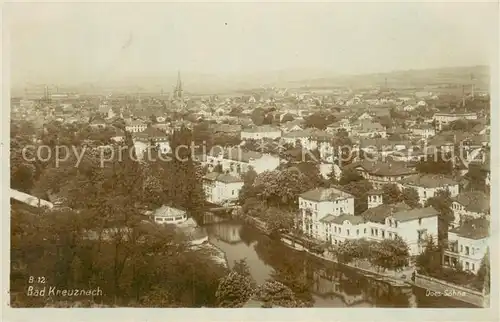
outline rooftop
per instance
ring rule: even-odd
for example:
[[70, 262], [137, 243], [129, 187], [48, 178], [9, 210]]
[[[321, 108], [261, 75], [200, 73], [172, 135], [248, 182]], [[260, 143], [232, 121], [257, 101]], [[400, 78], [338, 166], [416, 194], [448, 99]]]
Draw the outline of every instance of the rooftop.
[[153, 212], [153, 216], [166, 217], [174, 217], [186, 215], [186, 211], [170, 207], [164, 205], [157, 209]]
[[364, 220], [373, 222], [384, 223], [386, 218], [398, 212], [410, 210], [410, 207], [404, 203], [399, 203], [395, 204], [390, 204], [392, 205], [384, 204], [380, 205], [376, 207], [370, 208], [363, 212], [361, 215], [364, 219]]
[[212, 181], [217, 181], [225, 183], [230, 183], [243, 182], [243, 180], [229, 174], [222, 174], [215, 172], [211, 172], [204, 176], [204, 179]]
[[483, 218], [478, 218], [469, 221], [458, 227], [450, 230], [449, 233], [455, 233], [457, 236], [465, 238], [477, 240], [489, 237], [489, 221]]
[[337, 225], [342, 225], [345, 221], [349, 221], [352, 225], [356, 225], [364, 223], [365, 222], [364, 217], [347, 214], [343, 214], [339, 216], [335, 216], [330, 214], [320, 219], [321, 222], [339, 224]]
[[315, 188], [304, 193], [300, 195], [301, 198], [309, 200], [318, 202], [327, 201], [332, 201], [349, 198], [353, 198], [354, 197], [350, 194], [335, 188]]
[[459, 184], [456, 181], [443, 175], [431, 174], [417, 174], [404, 179], [401, 182], [401, 184], [405, 184], [417, 186], [427, 188], [435, 188], [449, 186]]
[[392, 216], [395, 219], [402, 222], [423, 218], [438, 216], [439, 212], [432, 207], [429, 207], [425, 208], [417, 208], [409, 210], [405, 210], [394, 213]]
[[459, 203], [464, 206], [467, 211], [479, 213], [489, 213], [490, 209], [490, 196], [481, 191], [471, 191], [467, 192], [462, 192], [453, 199], [455, 201]]
[[366, 160], [360, 160], [362, 161], [355, 162], [347, 166], [349, 168], [356, 168], [360, 167], [369, 173], [374, 175], [385, 176], [396, 176], [416, 174], [416, 171], [407, 167], [406, 164], [398, 162], [373, 162]]

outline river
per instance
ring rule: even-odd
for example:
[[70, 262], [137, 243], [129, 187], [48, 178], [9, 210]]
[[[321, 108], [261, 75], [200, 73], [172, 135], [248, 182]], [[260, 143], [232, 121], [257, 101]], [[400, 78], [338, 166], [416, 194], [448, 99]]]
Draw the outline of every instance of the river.
[[314, 307], [411, 307], [444, 308], [475, 307], [468, 304], [446, 297], [435, 297], [425, 296], [425, 290], [408, 287], [392, 287], [388, 284], [370, 279], [349, 268], [319, 259], [303, 252], [296, 251], [285, 246], [280, 241], [269, 238], [253, 227], [237, 221], [228, 221], [211, 215], [205, 222], [210, 242], [225, 252], [230, 268], [236, 260], [245, 259], [252, 275], [256, 282], [260, 284], [271, 278], [278, 280], [291, 287], [298, 297], [312, 303]]

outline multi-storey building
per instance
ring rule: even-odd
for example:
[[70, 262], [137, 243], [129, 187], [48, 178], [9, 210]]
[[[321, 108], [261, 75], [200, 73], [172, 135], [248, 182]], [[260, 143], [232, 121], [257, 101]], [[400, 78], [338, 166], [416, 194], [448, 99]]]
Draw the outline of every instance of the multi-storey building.
[[488, 248], [489, 236], [489, 221], [483, 218], [479, 218], [465, 222], [460, 226], [453, 229], [448, 232], [448, 248], [445, 252], [443, 258], [443, 263], [445, 266], [456, 267], [459, 265], [462, 269], [470, 272], [477, 273], [480, 267], [482, 259], [485, 255]]
[[485, 217], [489, 216], [490, 212], [490, 197], [482, 191], [472, 191], [468, 192], [462, 192], [457, 195], [453, 200], [451, 207], [454, 215], [454, 220], [453, 224], [456, 228], [458, 226], [466, 219]]
[[417, 173], [416, 171], [407, 167], [404, 163], [396, 162], [387, 162], [362, 160], [362, 161], [355, 162], [347, 166], [346, 169], [354, 169], [365, 179], [371, 182], [375, 189], [382, 188], [385, 184], [396, 183]]
[[401, 188], [413, 188], [417, 191], [421, 204], [424, 205], [428, 199], [434, 197], [438, 191], [443, 190], [448, 190], [451, 197], [456, 197], [459, 192], [459, 183], [447, 177], [442, 175], [424, 174], [418, 174], [402, 179], [399, 184]]
[[238, 199], [239, 193], [244, 184], [243, 180], [238, 177], [233, 176], [229, 174], [222, 174], [215, 172], [211, 172], [203, 177], [203, 186], [205, 193], [207, 201], [217, 204], [223, 204], [229, 202], [234, 202]]
[[433, 119], [435, 121], [435, 125], [437, 130], [440, 131], [444, 128], [443, 127], [451, 123], [452, 122], [459, 120], [477, 120], [477, 117], [478, 118], [476, 113], [438, 113], [434, 114]]

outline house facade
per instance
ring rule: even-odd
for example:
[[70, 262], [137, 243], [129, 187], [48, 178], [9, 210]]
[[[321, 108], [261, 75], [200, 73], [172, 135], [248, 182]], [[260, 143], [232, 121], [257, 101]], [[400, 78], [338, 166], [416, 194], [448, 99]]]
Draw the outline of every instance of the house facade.
[[462, 223], [464, 219], [487, 217], [490, 213], [490, 197], [482, 191], [472, 191], [468, 192], [462, 192], [457, 195], [453, 200], [451, 207], [454, 215], [453, 226], [458, 227]]
[[257, 127], [244, 129], [241, 132], [241, 140], [254, 139], [252, 140], [271, 139], [277, 139], [281, 137], [282, 133], [280, 129], [272, 126], [266, 125], [265, 125]]
[[443, 265], [451, 267], [456, 267], [458, 265], [464, 270], [477, 274], [481, 264], [481, 262], [487, 251], [489, 240], [489, 222], [481, 217], [467, 222], [453, 229], [448, 232], [448, 249], [444, 251], [443, 261]]
[[444, 127], [452, 122], [459, 120], [477, 120], [478, 118], [477, 114], [475, 113], [435, 113], [433, 119], [435, 123], [437, 131], [441, 131]]
[[354, 214], [354, 196], [335, 188], [317, 188], [304, 193], [299, 196], [299, 210], [302, 221], [302, 229], [305, 234], [315, 238], [325, 240], [325, 223], [320, 220], [330, 215], [336, 217], [345, 214]]
[[203, 186], [205, 193], [207, 201], [216, 204], [223, 204], [229, 202], [233, 202], [237, 200], [241, 189], [243, 186], [243, 180], [238, 177], [233, 176], [229, 174], [222, 174], [215, 172], [211, 172], [203, 177]]
[[436, 196], [437, 192], [443, 190], [448, 190], [452, 198], [457, 196], [459, 193], [459, 183], [447, 177], [442, 175], [421, 174], [417, 174], [403, 179], [399, 184], [401, 189], [405, 188], [413, 188], [417, 191], [419, 198], [421, 204], [424, 205], [429, 198]]
[[280, 164], [280, 158], [274, 155], [265, 153], [261, 153], [253, 151], [246, 151], [238, 147], [228, 148], [222, 151], [213, 149], [206, 157], [206, 159], [203, 163], [207, 165], [211, 172], [217, 165], [221, 165], [223, 172], [228, 172], [234, 176], [240, 176], [247, 172], [251, 168], [258, 174], [263, 173], [261, 172], [275, 170]]
[[125, 128], [126, 131], [133, 133], [137, 133], [145, 131], [147, 129], [147, 125], [145, 122], [138, 120], [132, 120], [128, 122], [127, 121]]

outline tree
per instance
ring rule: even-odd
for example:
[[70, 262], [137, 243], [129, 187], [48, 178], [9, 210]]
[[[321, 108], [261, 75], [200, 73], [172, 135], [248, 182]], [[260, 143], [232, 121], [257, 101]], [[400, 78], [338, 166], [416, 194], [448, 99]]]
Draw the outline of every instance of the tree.
[[243, 176], [243, 181], [244, 183], [242, 188], [239, 192], [239, 200], [240, 204], [244, 203], [246, 199], [256, 196], [257, 192], [254, 188], [253, 185], [257, 176], [257, 174], [251, 166]]
[[220, 280], [219, 285], [216, 292], [216, 296], [219, 307], [225, 307], [229, 308], [233, 307], [242, 307], [250, 298], [253, 294], [254, 290], [254, 287], [251, 280], [248, 276], [242, 275], [237, 272], [233, 270], [226, 276]]
[[269, 280], [263, 284], [258, 287], [255, 294], [255, 298], [260, 301], [264, 302], [266, 307], [271, 307], [276, 306], [290, 308], [297, 307], [301, 307], [302, 305], [296, 298], [293, 292], [290, 288], [279, 282], [274, 280]]
[[431, 276], [435, 276], [439, 274], [441, 270], [442, 266], [442, 253], [441, 249], [437, 243], [432, 236], [429, 236], [426, 241], [426, 245], [424, 251], [416, 257], [416, 266], [419, 273]]
[[348, 264], [356, 260], [367, 258], [369, 250], [370, 243], [364, 239], [357, 239], [355, 240], [346, 240], [339, 245], [335, 248], [334, 253], [338, 261], [342, 263]]
[[309, 128], [316, 128], [320, 130], [324, 130], [330, 124], [334, 122], [335, 122], [335, 118], [333, 115], [323, 112], [318, 112], [310, 115], [305, 118], [305, 126]]
[[404, 188], [402, 193], [401, 196], [402, 201], [406, 203], [409, 206], [413, 208], [421, 207], [420, 200], [417, 190], [414, 188]]
[[289, 113], [287, 113], [282, 117], [281, 122], [282, 123], [284, 123], [293, 121], [294, 119], [293, 115]]
[[481, 262], [481, 264], [476, 276], [474, 283], [476, 288], [484, 291], [485, 294], [490, 294], [490, 282], [491, 284], [490, 275], [490, 265], [489, 250], [488, 248]]
[[255, 108], [252, 112], [250, 116], [254, 124], [258, 126], [262, 125], [264, 122], [266, 114], [264, 110], [260, 108]]
[[408, 265], [409, 261], [409, 250], [408, 246], [402, 238], [398, 236], [394, 239], [384, 239], [383, 241], [376, 243], [372, 243], [370, 249], [370, 262], [374, 265], [383, 269], [384, 270], [388, 269], [397, 271], [401, 270]]
[[438, 221], [438, 240], [441, 245], [447, 240], [448, 230], [450, 223], [454, 220], [454, 216], [451, 207], [452, 203], [451, 196], [449, 190], [445, 189], [437, 192], [434, 197], [429, 198], [426, 203], [426, 207], [431, 206], [439, 212]]
[[325, 181], [322, 176], [319, 170], [319, 168], [317, 164], [312, 162], [302, 162], [295, 165], [308, 179], [308, 180], [312, 186], [317, 187], [323, 186]]
[[267, 228], [272, 232], [276, 232], [278, 233], [282, 230], [286, 231], [290, 231], [294, 226], [294, 215], [290, 212], [281, 210], [277, 208], [272, 207], [267, 209], [264, 216], [264, 220], [267, 224]]
[[383, 200], [384, 204], [394, 204], [400, 202], [402, 198], [401, 196], [401, 192], [399, 188], [396, 184], [387, 184], [383, 186]]
[[353, 195], [354, 197], [355, 214], [360, 214], [364, 212], [368, 207], [367, 200], [368, 192], [373, 189], [373, 185], [367, 180], [364, 179], [359, 181], [352, 181], [348, 184], [343, 186], [342, 189], [347, 192]]
[[277, 170], [264, 172], [258, 175], [255, 180], [253, 185], [258, 194], [257, 193], [258, 198], [266, 202], [267, 205], [280, 207], [283, 206], [289, 209], [294, 209], [297, 207], [298, 195], [313, 188], [307, 177], [299, 170], [295, 167], [291, 167], [281, 171]]
[[363, 180], [363, 177], [354, 169], [349, 168], [342, 171], [341, 177], [339, 181], [340, 185], [344, 186], [352, 182], [360, 181]]
[[438, 174], [453, 174], [453, 163], [444, 153], [440, 153], [433, 157], [428, 156], [421, 159], [416, 165], [416, 170], [421, 173]]

